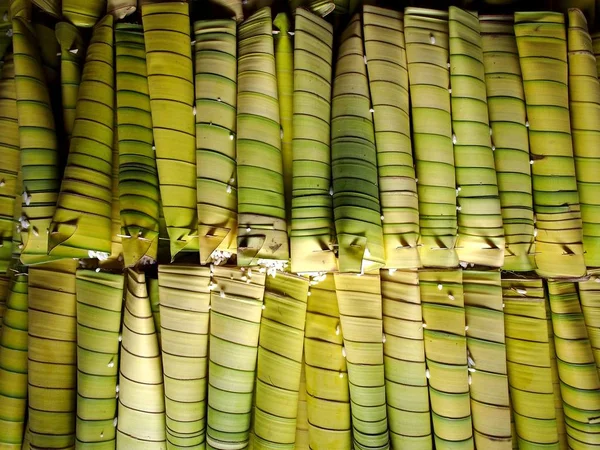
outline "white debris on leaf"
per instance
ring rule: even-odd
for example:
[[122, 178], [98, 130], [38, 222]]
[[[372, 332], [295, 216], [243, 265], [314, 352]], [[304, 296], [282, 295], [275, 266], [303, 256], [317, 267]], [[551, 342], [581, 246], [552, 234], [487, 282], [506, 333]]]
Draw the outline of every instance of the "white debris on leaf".
[[96, 258], [100, 261], [104, 261], [108, 259], [110, 255], [109, 254], [109, 253], [97, 251], [90, 250], [89, 252], [88, 250], [88, 257], [91, 258]]
[[267, 276], [271, 276], [275, 278], [278, 270], [283, 272], [287, 268], [288, 264], [288, 260], [258, 259], [258, 265], [266, 269]]
[[217, 266], [225, 263], [231, 258], [232, 254], [231, 252], [219, 250], [214, 250], [211, 255], [210, 258], [213, 262]]
[[21, 228], [24, 230], [28, 229], [30, 225], [30, 223], [25, 215], [23, 215], [18, 219], [21, 225]]
[[327, 276], [327, 272], [322, 272], [316, 271], [318, 272], [301, 272], [297, 274], [298, 276], [305, 277], [309, 278], [309, 285], [314, 286], [321, 282], [325, 280]]
[[[470, 353], [470, 352], [467, 348], [467, 357], [468, 367], [471, 372], [471, 370], [470, 369], [475, 367], [476, 365], [476, 364]], [[474, 372], [475, 370], [473, 369], [472, 371]]]

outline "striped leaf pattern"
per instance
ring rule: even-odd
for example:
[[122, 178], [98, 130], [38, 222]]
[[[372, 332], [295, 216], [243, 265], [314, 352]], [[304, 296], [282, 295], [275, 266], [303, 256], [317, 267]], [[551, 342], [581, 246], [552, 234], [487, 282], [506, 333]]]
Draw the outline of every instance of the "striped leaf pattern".
[[173, 258], [181, 251], [198, 251], [197, 230], [195, 141], [193, 63], [191, 49], [189, 14], [189, 5], [185, 3], [174, 3], [169, 2], [143, 5], [142, 9], [148, 80], [157, 166], [163, 209], [171, 246], [171, 254]]
[[[121, 228], [119, 188], [119, 173], [120, 169], [119, 158], [119, 143], [118, 130], [114, 128], [113, 137], [112, 160], [111, 189], [111, 251], [108, 259], [99, 264], [104, 267], [109, 267], [114, 264], [120, 265], [123, 260], [123, 250]], [[115, 128], [117, 123], [117, 114], [115, 110], [113, 122]]]
[[417, 187], [419, 202], [420, 231], [419, 254], [423, 266], [456, 267], [459, 262], [455, 248], [457, 228], [456, 205], [456, 189], [449, 86], [450, 78], [448, 62], [449, 58], [448, 14], [444, 11], [437, 11], [418, 8], [406, 8], [404, 18], [404, 30], [406, 42], [407, 62], [410, 87], [413, 140]]
[[286, 13], [278, 13], [272, 24], [276, 29], [274, 35], [274, 47], [276, 70], [281, 129], [281, 145], [285, 201], [286, 217], [290, 217], [291, 211], [292, 189], [292, 174], [293, 160], [292, 149], [293, 135], [292, 131], [293, 111], [294, 73], [294, 45], [291, 33], [292, 23]]
[[592, 34], [592, 38], [593, 52], [596, 59], [597, 72], [600, 77], [600, 33], [596, 33]]
[[583, 236], [584, 258], [586, 266], [596, 267], [600, 266], [600, 220], [596, 214], [600, 214], [600, 178], [598, 174], [600, 167], [595, 167], [600, 157], [600, 101], [600, 83], [597, 78], [596, 61], [593, 54], [592, 42], [587, 29], [586, 19], [581, 11], [572, 8], [568, 15], [569, 23], [568, 27], [569, 103], [571, 118], [571, 128], [577, 185], [581, 206], [581, 213], [583, 225]]
[[481, 36], [489, 118], [492, 131], [492, 144], [505, 238], [505, 248], [503, 270], [527, 271], [534, 269], [534, 220], [529, 145], [523, 85], [515, 36], [512, 16], [480, 16]]
[[166, 436], [169, 449], [201, 448], [206, 445], [206, 408], [208, 377], [208, 351], [210, 292], [210, 268], [176, 265], [161, 265], [159, 269], [159, 283], [161, 334], [161, 345], [164, 373], [166, 420]]
[[336, 274], [334, 275], [342, 331], [344, 336], [343, 349], [348, 371], [354, 444], [356, 448], [387, 448], [389, 444], [383, 352], [382, 307], [380, 276], [368, 275], [358, 277], [352, 274]]
[[165, 403], [161, 357], [144, 274], [128, 268], [125, 284], [125, 306], [123, 316], [122, 337], [120, 354], [117, 429], [116, 450], [162, 450], [166, 448]]
[[49, 92], [35, 38], [30, 25], [18, 17], [13, 20], [13, 38], [17, 108], [19, 123], [19, 136], [21, 152], [21, 168], [23, 180], [22, 190], [23, 194], [21, 215], [18, 219], [23, 245], [21, 260], [27, 264], [47, 261], [49, 238], [48, 231], [58, 196], [60, 182], [58, 146], [50, 101]]
[[159, 217], [159, 186], [153, 144], [152, 123], [146, 66], [146, 55], [142, 29], [140, 25], [118, 24], [115, 31], [116, 61], [116, 93], [118, 144], [119, 195], [121, 228], [120, 232], [123, 248], [125, 266], [136, 265], [143, 258], [156, 261], [158, 249]]
[[76, 433], [77, 373], [77, 325], [76, 270], [78, 263], [73, 258], [45, 264], [29, 270], [28, 287], [28, 427], [31, 448], [56, 449], [70, 448], [75, 445]]
[[62, 10], [62, 14], [67, 20], [75, 25], [75, 26], [85, 28], [93, 27], [106, 12], [106, 0], [87, 0], [83, 1], [79, 0], [61, 0]]
[[0, 158], [3, 162], [0, 172], [0, 244], [0, 274], [7, 272], [12, 255], [13, 235], [16, 225], [13, 219], [16, 205], [21, 203], [20, 199], [22, 183], [18, 183], [18, 175], [20, 171], [20, 154], [18, 116], [16, 99], [15, 72], [13, 58], [10, 53], [4, 59], [4, 64], [2, 68], [2, 78], [0, 78]]
[[580, 301], [582, 311], [595, 362], [598, 369], [600, 369], [600, 291], [599, 278], [597, 272], [591, 276], [590, 280], [578, 283], [578, 290]]
[[432, 436], [428, 385], [426, 375], [426, 370], [421, 301], [418, 271], [381, 271], [381, 282], [384, 343], [384, 364], [386, 384], [386, 394], [388, 421], [390, 432], [390, 441], [393, 448], [403, 449], [432, 450]]
[[515, 33], [523, 78], [529, 128], [530, 151], [532, 159], [533, 195], [537, 228], [535, 258], [538, 275], [546, 277], [578, 277], [585, 273], [582, 237], [581, 210], [577, 188], [569, 112], [568, 77], [566, 33], [563, 14], [557, 13], [532, 12], [517, 12], [515, 16]]
[[459, 446], [466, 449], [474, 449], [472, 420], [470, 403], [468, 359], [464, 302], [463, 275], [461, 270], [426, 270], [419, 272], [424, 330], [425, 351], [434, 436], [435, 448], [451, 446]]
[[147, 278], [147, 287], [149, 298], [150, 298], [151, 308], [155, 325], [155, 329], [157, 333], [159, 349], [161, 345], [161, 332], [160, 309], [159, 282], [157, 278]]
[[28, 378], [28, 300], [27, 287], [27, 274], [18, 274], [12, 279], [8, 296], [6, 310], [2, 319], [2, 327], [0, 331], [0, 447], [7, 449], [16, 450], [21, 449], [26, 419]]
[[2, 318], [6, 310], [6, 304], [9, 293], [9, 288], [11, 280], [10, 276], [1, 276], [0, 279], [0, 329], [1, 331]]
[[295, 14], [293, 119], [292, 123], [293, 135], [292, 148], [293, 166], [290, 243], [291, 249], [291, 264], [293, 272], [332, 271], [336, 269], [336, 263], [333, 251], [333, 241], [335, 234], [333, 219], [331, 188], [331, 160], [330, 143], [331, 93], [333, 30], [329, 23], [299, 8]]
[[215, 267], [212, 269], [209, 353], [209, 381], [208, 390], [207, 447], [219, 450], [227, 450], [233, 446], [241, 448], [248, 446], [250, 437], [252, 404], [256, 373], [259, 333], [265, 285], [265, 274], [233, 268]]
[[113, 423], [117, 410], [117, 387], [119, 359], [119, 341], [122, 313], [124, 276], [119, 274], [81, 270], [76, 274], [77, 314], [77, 424], [76, 428], [77, 448], [86, 449], [115, 449], [116, 431]]
[[550, 448], [558, 448], [557, 418], [554, 404], [555, 402], [552, 384], [551, 353], [544, 287], [540, 279], [524, 279], [504, 278], [502, 282], [504, 307], [507, 364], [511, 403], [513, 408], [516, 431], [516, 438], [519, 448], [546, 446]]
[[271, 16], [271, 8], [263, 8], [247, 19], [238, 29], [238, 91], [237, 146], [238, 210], [238, 265], [244, 266], [257, 264], [259, 260], [287, 260], [289, 256], [282, 170], [281, 132]]
[[64, 129], [68, 139], [72, 136], [76, 114], [76, 107], [81, 81], [82, 69], [85, 56], [85, 45], [82, 37], [78, 29], [68, 22], [58, 22], [55, 27], [56, 38], [60, 46], [60, 56], [61, 60], [60, 69], [62, 101]]
[[281, 448], [295, 449], [298, 404], [304, 342], [304, 332], [309, 284], [309, 279], [286, 273], [267, 278], [265, 286], [264, 305], [260, 326], [259, 346], [257, 360], [257, 371], [253, 418], [254, 448], [267, 448], [275, 445]]
[[309, 431], [307, 403], [306, 380], [304, 363], [304, 359], [302, 360], [301, 375], [298, 396], [298, 404], [296, 428], [295, 448], [299, 450], [307, 450], [310, 448], [309, 443]]
[[557, 366], [560, 383], [560, 389], [564, 410], [568, 444], [573, 448], [597, 444], [596, 438], [589, 432], [598, 427], [590, 426], [598, 416], [600, 407], [600, 380], [579, 299], [575, 283], [570, 282], [548, 281], [548, 289]]
[[236, 23], [232, 20], [216, 20], [214, 21], [199, 21], [194, 24], [195, 45], [196, 141], [197, 201], [200, 260], [205, 263], [221, 252], [226, 256], [236, 252], [237, 240], [237, 198], [235, 133], [236, 129], [237, 81], [237, 55]]
[[308, 298], [304, 347], [309, 445], [311, 449], [322, 450], [335, 448], [348, 450], [352, 448], [352, 431], [350, 405], [350, 397], [347, 365], [343, 353], [343, 339], [334, 276], [329, 274], [315, 286], [311, 286]]
[[455, 7], [449, 9], [449, 21], [452, 122], [456, 173], [458, 214], [458, 229], [457, 250], [459, 261], [492, 267], [499, 267], [503, 266], [505, 240], [491, 139], [492, 130], [489, 125], [483, 54], [478, 15]]
[[64, 174], [57, 206], [49, 231], [48, 246], [50, 256], [79, 258], [92, 257], [96, 254], [109, 256], [111, 249], [113, 134], [114, 118], [113, 16], [106, 16], [95, 28], [88, 48], [78, 96], [76, 114], [68, 159]]
[[336, 66], [335, 76], [333, 84], [331, 134], [334, 216], [338, 244], [339, 268], [340, 272], [364, 272], [374, 270], [384, 265], [385, 261], [378, 185], [377, 160], [369, 87], [364, 59], [362, 31], [359, 15], [355, 15], [342, 35]]
[[463, 284], [467, 332], [467, 343], [470, 371], [470, 392], [474, 434], [475, 448], [508, 449], [512, 448], [511, 435], [511, 424], [507, 370], [501, 276], [500, 271], [481, 271], [469, 270], [463, 272]]
[[404, 25], [400, 13], [365, 5], [363, 15], [363, 25], [365, 52], [370, 92], [374, 111], [373, 115], [377, 153], [377, 159], [386, 268], [414, 268], [420, 266], [417, 244], [419, 237], [419, 219], [417, 189], [411, 145], [408, 76], [404, 35]]

